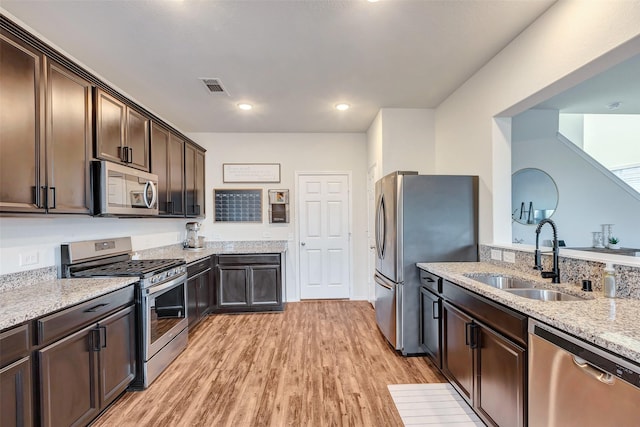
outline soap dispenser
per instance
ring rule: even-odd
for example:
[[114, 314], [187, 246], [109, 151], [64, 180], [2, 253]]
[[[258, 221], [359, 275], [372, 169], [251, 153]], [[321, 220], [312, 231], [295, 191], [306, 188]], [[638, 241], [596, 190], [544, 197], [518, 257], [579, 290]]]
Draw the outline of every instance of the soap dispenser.
[[604, 296], [610, 298], [616, 298], [616, 286], [615, 271], [611, 263], [607, 263], [604, 271], [603, 280], [603, 284]]

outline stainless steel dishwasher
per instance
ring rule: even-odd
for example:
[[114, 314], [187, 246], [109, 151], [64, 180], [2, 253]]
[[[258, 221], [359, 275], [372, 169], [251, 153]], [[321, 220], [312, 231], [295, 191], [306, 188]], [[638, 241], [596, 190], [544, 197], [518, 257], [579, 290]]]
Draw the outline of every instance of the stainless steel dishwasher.
[[529, 319], [529, 354], [528, 423], [529, 427], [557, 427], [578, 426], [583, 427], [596, 426], [600, 427], [613, 426], [617, 427], [630, 426], [636, 427], [640, 425], [640, 366], [601, 349], [540, 322]]

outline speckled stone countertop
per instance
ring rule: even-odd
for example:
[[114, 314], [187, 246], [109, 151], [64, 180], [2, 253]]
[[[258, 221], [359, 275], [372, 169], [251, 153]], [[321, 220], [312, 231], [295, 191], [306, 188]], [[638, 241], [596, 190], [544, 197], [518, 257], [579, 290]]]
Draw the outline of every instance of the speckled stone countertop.
[[[56, 311], [108, 293], [138, 281], [138, 278], [86, 278], [56, 279], [56, 266], [0, 276], [0, 330], [5, 329]], [[207, 242], [202, 250], [186, 250], [179, 244], [144, 250], [137, 252], [141, 259], [184, 259], [188, 264], [215, 254], [229, 254], [284, 253], [287, 249], [287, 240], [267, 240], [263, 241], [219, 241]]]
[[[580, 286], [569, 284], [553, 284], [536, 276], [526, 274], [487, 263], [459, 262], [450, 263], [417, 263], [419, 267], [470, 290], [514, 309], [529, 316], [625, 357], [640, 364], [640, 300], [635, 299], [619, 298], [612, 299], [606, 298], [599, 292], [582, 292]], [[535, 287], [560, 290], [567, 293], [588, 298], [584, 301], [540, 301], [517, 296], [482, 283], [464, 275], [475, 273], [498, 273], [522, 278], [536, 282]]]
[[75, 278], [71, 279], [55, 279], [34, 283], [29, 285], [0, 292], [0, 330], [5, 329], [56, 311], [91, 299], [127, 286], [136, 282], [137, 278]]
[[265, 241], [208, 241], [202, 249], [194, 250], [183, 249], [182, 245], [173, 245], [141, 251], [138, 252], [141, 259], [183, 259], [188, 263], [194, 262], [212, 255], [223, 254], [247, 254], [270, 253], [284, 253], [287, 249], [287, 240], [267, 240]]

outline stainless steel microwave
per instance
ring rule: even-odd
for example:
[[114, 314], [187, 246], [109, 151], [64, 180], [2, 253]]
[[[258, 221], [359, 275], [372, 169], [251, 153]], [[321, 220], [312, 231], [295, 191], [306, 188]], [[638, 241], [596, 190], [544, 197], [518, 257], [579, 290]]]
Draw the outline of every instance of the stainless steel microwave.
[[107, 216], [158, 216], [158, 179], [156, 175], [107, 161], [92, 161], [92, 172], [94, 207], [94, 215]]

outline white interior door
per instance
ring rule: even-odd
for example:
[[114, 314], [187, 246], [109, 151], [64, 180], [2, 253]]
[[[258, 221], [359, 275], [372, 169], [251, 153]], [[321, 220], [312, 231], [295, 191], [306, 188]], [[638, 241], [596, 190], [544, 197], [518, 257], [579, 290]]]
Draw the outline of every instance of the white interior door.
[[349, 205], [349, 174], [300, 174], [298, 178], [298, 193], [300, 269], [300, 299], [341, 299], [350, 297], [350, 279], [351, 275]]

